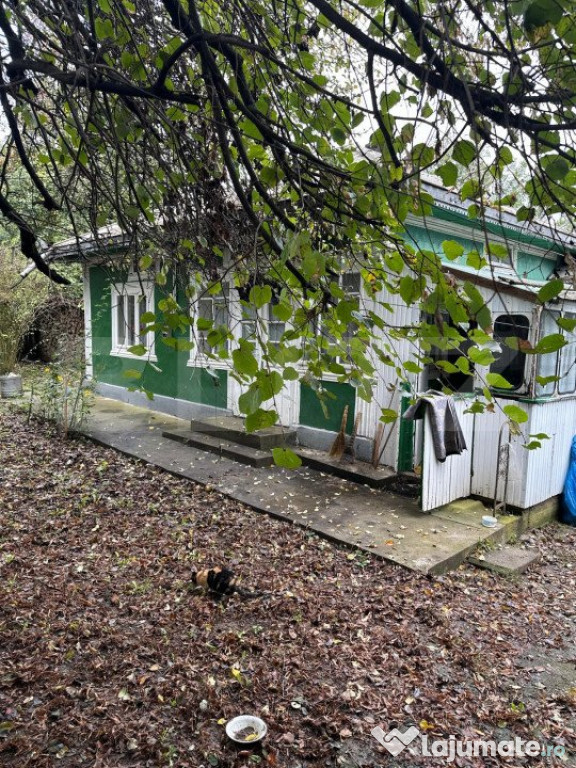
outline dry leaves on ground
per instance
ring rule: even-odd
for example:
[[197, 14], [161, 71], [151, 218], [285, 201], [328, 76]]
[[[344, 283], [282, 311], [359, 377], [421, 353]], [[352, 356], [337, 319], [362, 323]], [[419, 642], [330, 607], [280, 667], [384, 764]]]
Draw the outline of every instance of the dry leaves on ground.
[[[392, 759], [369, 734], [376, 724], [386, 729], [415, 724], [431, 738], [525, 738], [575, 749], [575, 689], [547, 674], [549, 660], [574, 668], [575, 530], [554, 525], [529, 537], [543, 552], [542, 562], [519, 580], [503, 579], [467, 566], [445, 577], [428, 578], [338, 547], [296, 527], [267, 518], [223, 496], [83, 440], [63, 441], [40, 424], [27, 425], [18, 416], [5, 414], [0, 416], [0, 758], [2, 766], [93, 768], [236, 766], [430, 766], [431, 759], [405, 752]], [[243, 585], [272, 591], [267, 598], [215, 600], [190, 586], [190, 570], [224, 562], [243, 576]], [[226, 737], [223, 723], [237, 714], [258, 714], [270, 727], [264, 747], [235, 751]], [[456, 765], [523, 765], [519, 758], [462, 758]]]

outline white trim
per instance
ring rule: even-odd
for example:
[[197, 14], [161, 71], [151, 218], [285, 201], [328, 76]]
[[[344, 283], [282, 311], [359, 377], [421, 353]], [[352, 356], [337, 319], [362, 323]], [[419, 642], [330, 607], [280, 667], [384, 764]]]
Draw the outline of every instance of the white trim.
[[83, 273], [83, 293], [84, 315], [84, 334], [85, 356], [85, 372], [86, 378], [93, 379], [93, 366], [92, 319], [91, 291], [90, 278], [90, 265], [84, 264], [82, 269]]
[[[155, 342], [154, 333], [147, 332], [143, 341], [148, 351], [146, 355], [141, 356], [130, 353], [129, 349], [133, 344], [119, 343], [118, 312], [118, 299], [130, 296], [139, 297], [145, 296], [146, 302], [146, 311], [155, 311], [154, 294], [154, 283], [149, 281], [137, 281], [129, 277], [125, 283], [115, 284], [110, 285], [111, 294], [112, 332], [110, 355], [145, 362], [157, 362], [157, 357], [155, 353]], [[136, 317], [132, 319], [136, 325]], [[138, 342], [134, 338], [134, 345]], [[136, 335], [141, 336], [136, 331]]]

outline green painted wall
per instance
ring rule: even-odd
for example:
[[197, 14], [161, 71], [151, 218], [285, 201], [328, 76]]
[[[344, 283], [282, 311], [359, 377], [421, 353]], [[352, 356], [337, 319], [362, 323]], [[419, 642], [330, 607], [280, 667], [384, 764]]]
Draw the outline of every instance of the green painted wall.
[[481, 255], [484, 249], [484, 245], [481, 240], [467, 239], [459, 237], [455, 237], [412, 225], [406, 226], [406, 242], [421, 249], [432, 251], [443, 258], [444, 252], [442, 246], [442, 242], [451, 240], [456, 241], [463, 245], [465, 249], [464, 254], [459, 258], [449, 262], [455, 265], [466, 266], [467, 254], [476, 249]]
[[550, 259], [532, 255], [519, 251], [516, 266], [517, 272], [520, 277], [530, 280], [543, 281], [547, 280], [551, 275], [556, 265], [556, 258]]
[[560, 246], [554, 245], [551, 241], [530, 232], [522, 232], [505, 226], [496, 222], [487, 222], [485, 225], [477, 219], [472, 219], [461, 213], [438, 207], [433, 209], [433, 218], [459, 224], [470, 228], [472, 234], [475, 230], [478, 240], [484, 240], [483, 234], [485, 230], [513, 243], [521, 243], [529, 247], [531, 246], [552, 252], [561, 250]]
[[341, 424], [344, 406], [349, 405], [346, 432], [351, 433], [355, 417], [355, 411], [356, 391], [351, 385], [343, 383], [325, 381], [321, 383], [326, 393], [321, 402], [319, 394], [306, 384], [301, 384], [300, 393], [300, 411], [299, 420], [301, 425], [309, 426], [331, 431], [339, 431]]
[[[112, 330], [111, 285], [125, 279], [125, 273], [93, 266], [90, 270], [90, 291], [92, 311], [92, 337], [94, 378], [98, 382], [125, 387], [133, 385], [136, 381], [123, 375], [129, 369], [143, 371], [143, 376], [135, 383], [156, 394], [222, 408], [227, 408], [227, 373], [224, 369], [215, 371], [216, 379], [201, 368], [188, 367], [189, 352], [176, 352], [163, 344], [161, 338], [156, 338], [157, 372], [151, 365], [140, 359], [119, 357], [111, 355]], [[155, 303], [162, 297], [156, 288]]]

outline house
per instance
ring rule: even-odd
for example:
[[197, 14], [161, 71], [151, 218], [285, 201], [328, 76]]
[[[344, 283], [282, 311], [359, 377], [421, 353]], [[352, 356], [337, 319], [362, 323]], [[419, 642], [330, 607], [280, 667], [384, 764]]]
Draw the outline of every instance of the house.
[[[545, 337], [558, 332], [557, 317], [576, 318], [576, 291], [572, 286], [572, 239], [546, 225], [519, 223], [513, 214], [488, 210], [481, 225], [455, 193], [428, 184], [435, 201], [429, 216], [407, 218], [405, 240], [442, 256], [447, 273], [473, 287], [492, 313], [494, 360], [487, 365], [480, 357], [470, 370], [453, 366], [462, 350], [427, 350], [431, 362], [420, 365], [421, 350], [405, 339], [394, 341], [399, 358], [411, 363], [402, 382], [395, 366], [378, 365], [372, 402], [361, 401], [355, 388], [327, 374], [320, 383], [325, 405], [321, 407], [317, 391], [301, 379], [288, 380], [274, 403], [282, 425], [296, 428], [301, 445], [325, 450], [332, 444], [341, 421], [344, 406], [348, 405], [348, 430], [361, 410], [357, 449], [358, 458], [369, 460], [383, 408], [404, 412], [415, 394], [449, 385], [454, 391], [454, 405], [469, 449], [440, 463], [434, 457], [428, 419], [423, 423], [399, 419], [385, 427], [381, 463], [401, 473], [416, 470], [421, 476], [422, 509], [427, 510], [469, 495], [502, 502], [522, 511], [560, 494], [565, 477], [572, 438], [576, 431], [576, 334], [565, 329], [566, 346], [541, 355], [527, 354]], [[172, 349], [151, 333], [140, 334], [142, 318], [157, 307], [166, 295], [146, 274], [129, 269], [121, 258], [126, 249], [125, 238], [117, 226], [101, 230], [99, 239], [69, 240], [52, 247], [45, 258], [83, 260], [87, 368], [100, 394], [188, 419], [221, 414], [239, 414], [238, 402], [244, 386], [231, 374], [228, 361], [207, 356], [207, 336], [199, 331], [192, 351]], [[237, 291], [231, 289], [227, 295], [202, 295], [197, 314], [231, 328], [235, 341], [251, 336], [255, 318], [242, 311]], [[418, 303], [408, 304], [397, 294], [389, 297], [389, 311], [362, 294], [360, 275], [351, 271], [341, 276], [348, 294], [357, 294], [365, 311], [379, 312], [385, 321], [407, 328], [422, 320]], [[491, 379], [495, 406], [481, 412], [475, 405], [478, 394]], [[565, 288], [551, 301], [542, 301], [541, 287], [562, 277]], [[270, 339], [280, 338], [286, 326], [273, 315], [265, 318]], [[525, 412], [517, 430], [510, 428], [509, 407], [512, 403]], [[131, 385], [142, 371], [141, 385], [154, 396], [152, 401]], [[128, 350], [140, 342], [148, 348], [145, 356], [136, 356]], [[496, 373], [508, 380], [509, 388], [499, 388]], [[175, 279], [171, 288], [177, 295], [181, 288]], [[516, 350], [503, 342], [516, 338]]]

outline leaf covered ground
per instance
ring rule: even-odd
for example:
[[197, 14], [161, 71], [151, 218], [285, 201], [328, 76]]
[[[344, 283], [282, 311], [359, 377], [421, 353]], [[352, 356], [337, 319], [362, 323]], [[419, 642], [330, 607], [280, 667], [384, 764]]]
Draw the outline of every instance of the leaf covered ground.
[[[543, 560], [521, 579], [506, 579], [466, 566], [444, 577], [425, 577], [334, 545], [296, 527], [267, 518], [223, 496], [84, 440], [63, 440], [44, 426], [8, 412], [0, 414], [0, 766], [124, 768], [275, 765], [284, 768], [445, 765], [447, 761], [403, 752], [393, 759], [370, 735], [371, 728], [416, 725], [431, 738], [524, 738], [567, 747], [567, 765], [576, 763], [576, 691], [565, 678], [574, 664], [576, 530], [556, 525], [530, 535], [526, 543], [540, 547]], [[190, 585], [190, 570], [226, 563], [242, 576], [243, 586], [271, 591], [265, 598], [215, 600]], [[223, 720], [245, 713], [260, 715], [270, 729], [263, 749], [234, 750], [224, 733]], [[550, 759], [458, 758], [455, 765], [551, 765]]]

